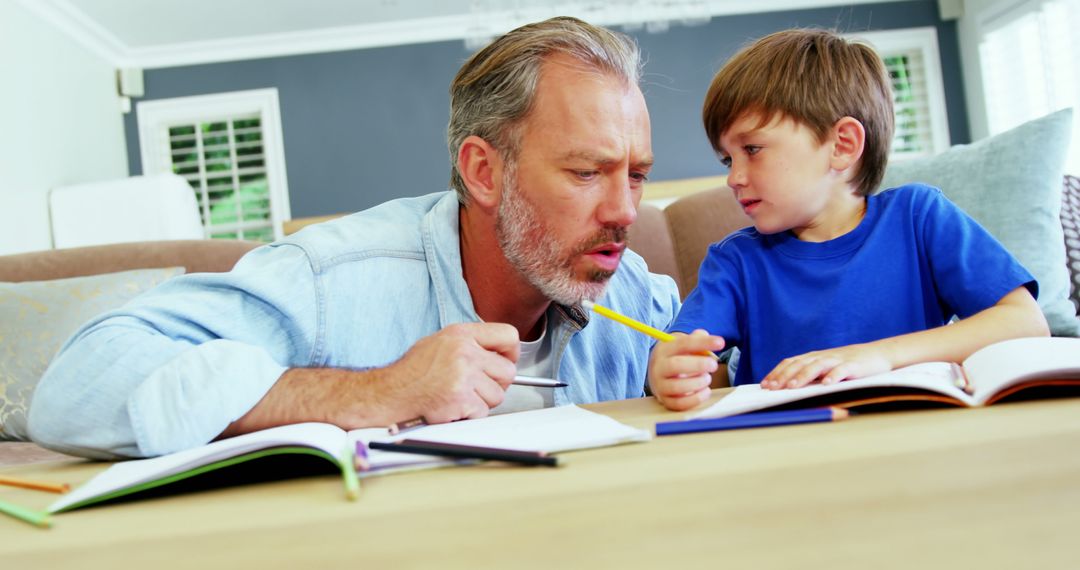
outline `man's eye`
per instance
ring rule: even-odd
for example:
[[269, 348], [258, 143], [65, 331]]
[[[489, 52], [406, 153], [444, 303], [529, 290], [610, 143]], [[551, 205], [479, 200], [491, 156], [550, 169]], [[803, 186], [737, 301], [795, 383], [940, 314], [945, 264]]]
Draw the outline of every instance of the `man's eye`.
[[638, 182], [647, 182], [649, 177], [644, 173], [631, 173], [630, 176], [631, 179]]
[[577, 177], [583, 180], [590, 180], [594, 178], [598, 173], [597, 171], [593, 170], [579, 170], [574, 172]]

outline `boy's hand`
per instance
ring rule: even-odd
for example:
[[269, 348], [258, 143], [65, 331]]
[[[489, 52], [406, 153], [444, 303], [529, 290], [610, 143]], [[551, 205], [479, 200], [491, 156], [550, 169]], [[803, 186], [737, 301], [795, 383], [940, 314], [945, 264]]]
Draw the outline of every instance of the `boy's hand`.
[[690, 335], [675, 333], [675, 340], [657, 343], [651, 354], [648, 375], [650, 389], [659, 402], [670, 410], [683, 411], [694, 407], [705, 401], [710, 395], [711, 374], [717, 369], [718, 364], [714, 358], [710, 358], [706, 353], [722, 350], [725, 344], [722, 337], [709, 335], [706, 331], [698, 329]]
[[870, 344], [858, 344], [812, 352], [782, 360], [762, 381], [760, 387], [771, 390], [778, 389], [799, 388], [818, 380], [827, 385], [850, 379], [864, 377], [893, 370], [892, 364], [881, 349]]

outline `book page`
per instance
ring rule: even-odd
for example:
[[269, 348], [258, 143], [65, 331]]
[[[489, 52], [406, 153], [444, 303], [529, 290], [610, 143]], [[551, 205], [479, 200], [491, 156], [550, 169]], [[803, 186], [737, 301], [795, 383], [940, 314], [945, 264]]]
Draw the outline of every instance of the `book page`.
[[303, 446], [321, 450], [333, 457], [341, 458], [346, 448], [347, 442], [344, 431], [334, 425], [321, 423], [305, 423], [276, 427], [213, 442], [203, 446], [153, 458], [118, 462], [49, 506], [49, 512], [55, 512], [69, 505], [179, 473], [218, 461], [263, 449], [286, 446]]
[[571, 405], [512, 413], [483, 418], [422, 427], [394, 436], [379, 437], [379, 441], [394, 441], [405, 438], [445, 443], [552, 453], [564, 451], [607, 446], [628, 442], [651, 440], [650, 432], [631, 427], [605, 416]]
[[700, 411], [690, 413], [686, 419], [712, 418], [723, 417], [761, 410], [818, 396], [874, 388], [899, 387], [914, 388], [932, 391], [971, 405], [974, 401], [957, 386], [956, 374], [952, 364], [940, 362], [918, 364], [868, 377], [844, 381], [828, 386], [815, 383], [802, 388], [779, 390], [764, 390], [757, 384], [737, 386], [732, 392], [711, 406]]
[[1011, 339], [993, 344], [973, 353], [963, 364], [968, 377], [975, 389], [975, 399], [980, 405], [1006, 387], [1042, 377], [1051, 378], [1080, 378], [1080, 338], [1049, 337]]

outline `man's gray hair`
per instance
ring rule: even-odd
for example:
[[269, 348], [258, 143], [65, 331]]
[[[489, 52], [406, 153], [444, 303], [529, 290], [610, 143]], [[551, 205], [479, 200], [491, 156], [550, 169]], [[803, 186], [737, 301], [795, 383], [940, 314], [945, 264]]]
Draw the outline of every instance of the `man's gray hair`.
[[456, 191], [461, 204], [468, 205], [469, 195], [457, 166], [458, 151], [465, 138], [474, 134], [482, 138], [498, 150], [504, 160], [514, 161], [520, 145], [520, 125], [530, 112], [543, 63], [548, 56], [559, 54], [568, 55], [596, 71], [622, 79], [629, 85], [638, 85], [641, 74], [641, 59], [638, 47], [632, 38], [570, 17], [557, 17], [517, 28], [500, 37], [468, 59], [456, 75], [450, 87], [450, 118], [447, 135], [451, 166], [450, 186]]

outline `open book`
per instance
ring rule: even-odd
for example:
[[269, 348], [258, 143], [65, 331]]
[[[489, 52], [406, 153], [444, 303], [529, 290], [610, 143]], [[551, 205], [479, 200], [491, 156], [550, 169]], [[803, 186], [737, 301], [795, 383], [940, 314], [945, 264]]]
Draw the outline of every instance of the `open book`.
[[832, 385], [812, 384], [803, 388], [780, 390], [764, 390], [757, 384], [740, 386], [711, 406], [690, 414], [689, 419], [722, 417], [761, 410], [834, 406], [852, 409], [920, 402], [972, 407], [989, 405], [1011, 396], [1021, 397], [1065, 394], [1080, 395], [1080, 338], [1041, 337], [1014, 339], [995, 343], [976, 351], [961, 364], [939, 362], [921, 363], [873, 376], [840, 382]]
[[[348, 497], [355, 498], [359, 487], [358, 475], [354, 465], [356, 442], [395, 441], [406, 437], [434, 442], [554, 453], [651, 439], [650, 433], [620, 423], [606, 416], [570, 405], [422, 427], [392, 437], [385, 428], [371, 428], [347, 431], [330, 424], [308, 423], [281, 426], [209, 443], [204, 446], [159, 457], [117, 463], [49, 506], [49, 513], [58, 513], [151, 490], [206, 474], [228, 473], [231, 466], [259, 465], [256, 459], [275, 458], [286, 461], [299, 461], [302, 456], [323, 458], [331, 463], [319, 462], [320, 466], [342, 471]], [[363, 477], [405, 470], [453, 465], [462, 462], [440, 457], [370, 450], [366, 459], [370, 467], [359, 475]]]

